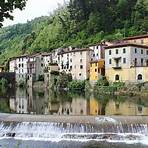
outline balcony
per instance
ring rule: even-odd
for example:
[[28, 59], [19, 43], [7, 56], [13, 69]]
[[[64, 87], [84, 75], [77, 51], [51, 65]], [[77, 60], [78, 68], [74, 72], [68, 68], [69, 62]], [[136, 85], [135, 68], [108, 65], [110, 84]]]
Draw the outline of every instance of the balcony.
[[121, 65], [116, 64], [116, 65], [111, 68], [115, 69], [122, 69]]

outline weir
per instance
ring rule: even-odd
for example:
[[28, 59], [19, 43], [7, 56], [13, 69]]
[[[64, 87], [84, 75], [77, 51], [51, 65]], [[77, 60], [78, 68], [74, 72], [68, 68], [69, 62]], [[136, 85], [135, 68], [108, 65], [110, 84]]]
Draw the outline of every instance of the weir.
[[[104, 141], [106, 142], [129, 143], [140, 143], [148, 146], [148, 126], [147, 117], [115, 117], [107, 117], [103, 116], [99, 117], [85, 116], [75, 116], [71, 117], [65, 116], [61, 117], [57, 116], [46, 116], [46, 119], [44, 116], [24, 115], [24, 119], [22, 115], [17, 115], [1, 114], [0, 119], [1, 120], [0, 127], [0, 139], [8, 139], [6, 138], [21, 140], [44, 141], [56, 142], [65, 141], [78, 141], [82, 142], [95, 141], [100, 142]], [[14, 115], [13, 121], [9, 121]], [[38, 121], [42, 119], [42, 122]], [[57, 122], [60, 120], [62, 122]], [[57, 121], [54, 120], [57, 119]]]

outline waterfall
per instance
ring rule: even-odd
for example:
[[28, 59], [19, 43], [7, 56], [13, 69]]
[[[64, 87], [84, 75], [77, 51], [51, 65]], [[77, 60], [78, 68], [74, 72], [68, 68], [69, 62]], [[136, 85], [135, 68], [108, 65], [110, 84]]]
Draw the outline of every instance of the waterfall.
[[0, 139], [13, 138], [19, 140], [23, 140], [44, 141], [51, 141], [55, 142], [64, 141], [79, 141], [83, 142], [90, 141], [97, 141], [118, 142], [139, 143], [145, 143], [148, 139], [148, 124], [124, 124], [120, 123], [106, 124], [94, 124], [96, 125], [91, 124], [71, 123], [59, 123], [39, 122], [23, 122], [17, 123], [1, 122], [0, 125]]

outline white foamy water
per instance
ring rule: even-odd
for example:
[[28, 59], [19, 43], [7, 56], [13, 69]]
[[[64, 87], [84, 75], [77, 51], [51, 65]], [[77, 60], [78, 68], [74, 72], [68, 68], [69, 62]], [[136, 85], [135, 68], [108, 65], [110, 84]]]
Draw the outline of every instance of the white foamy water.
[[28, 122], [23, 122], [21, 123], [12, 123], [14, 124], [2, 123], [0, 125], [0, 139], [15, 138], [13, 139], [22, 140], [43, 141], [59, 142], [62, 141], [75, 141], [79, 142], [98, 141], [103, 141], [115, 143], [125, 143], [129, 144], [140, 143], [146, 145], [148, 145], [148, 126], [147, 124], [133, 125], [134, 124], [123, 126], [121, 123], [117, 125], [108, 127], [98, 125], [98, 127], [87, 124], [86, 125], [78, 124], [74, 124], [66, 123], [68, 124], [60, 123], [55, 123], [35, 122], [32, 123]]

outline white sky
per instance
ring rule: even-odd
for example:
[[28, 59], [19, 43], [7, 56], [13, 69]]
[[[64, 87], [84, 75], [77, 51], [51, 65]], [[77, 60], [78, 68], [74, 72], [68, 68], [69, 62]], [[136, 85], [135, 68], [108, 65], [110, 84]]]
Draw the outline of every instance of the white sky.
[[[44, 16], [50, 15], [49, 14], [51, 11], [52, 13], [54, 9], [55, 10], [58, 6], [58, 4], [63, 4], [64, 2], [64, 0], [28, 0], [26, 5], [25, 10], [22, 11], [18, 10], [14, 10], [13, 17], [14, 15], [14, 20], [12, 21], [8, 19], [3, 22], [3, 25], [4, 27], [7, 26], [19, 23], [23, 23], [27, 22], [28, 19], [29, 21], [37, 17]], [[67, 1], [69, 0], [65, 0]]]

